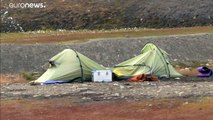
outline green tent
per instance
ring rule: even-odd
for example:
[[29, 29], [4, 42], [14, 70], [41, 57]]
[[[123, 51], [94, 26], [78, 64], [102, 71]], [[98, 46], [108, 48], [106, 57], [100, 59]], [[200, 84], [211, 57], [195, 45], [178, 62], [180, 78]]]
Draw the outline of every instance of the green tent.
[[113, 72], [119, 77], [129, 77], [141, 74], [151, 74], [160, 77], [177, 77], [182, 76], [181, 74], [177, 73], [175, 69], [173, 67], [169, 62], [168, 55], [165, 51], [159, 48], [152, 43], [147, 43], [141, 51], [141, 54], [137, 56], [123, 62], [115, 66], [114, 67]]
[[65, 49], [65, 50], [59, 53], [53, 57], [49, 60], [50, 66], [48, 70], [41, 76], [36, 80], [35, 79], [34, 83], [44, 83], [50, 81], [59, 81], [68, 82], [76, 80], [79, 81], [90, 81], [92, 76], [92, 70], [105, 70], [105, 68], [92, 60], [83, 55], [79, 53], [74, 50], [69, 49]]

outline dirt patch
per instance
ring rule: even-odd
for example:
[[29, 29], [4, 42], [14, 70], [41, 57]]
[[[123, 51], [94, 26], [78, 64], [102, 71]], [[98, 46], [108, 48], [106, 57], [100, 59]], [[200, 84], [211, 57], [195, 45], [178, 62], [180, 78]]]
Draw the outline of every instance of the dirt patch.
[[5, 84], [20, 83], [25, 83], [28, 82], [24, 79], [22, 75], [16, 74], [0, 74], [1, 77], [0, 84]]
[[190, 68], [186, 68], [182, 69], [177, 69], [177, 71], [181, 74], [185, 76], [197, 76], [199, 73], [196, 68], [188, 69]]
[[212, 120], [213, 116], [213, 98], [206, 98], [204, 99], [198, 99], [194, 100], [188, 99], [166, 99], [156, 100], [130, 101], [119, 101], [103, 102], [81, 103], [73, 103], [71, 99], [62, 99], [40, 100], [6, 100], [1, 101], [1, 120], [27, 120], [31, 119], [44, 120], [48, 119], [55, 120], [66, 120], [70, 119], [75, 120], [166, 120], [184, 120], [182, 119], [189, 120]]

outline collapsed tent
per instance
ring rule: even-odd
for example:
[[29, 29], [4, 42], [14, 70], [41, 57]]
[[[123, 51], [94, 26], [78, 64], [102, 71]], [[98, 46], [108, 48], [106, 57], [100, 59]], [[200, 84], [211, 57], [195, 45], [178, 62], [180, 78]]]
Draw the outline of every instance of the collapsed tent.
[[113, 73], [115, 73], [117, 77], [130, 77], [142, 74], [150, 74], [159, 77], [176, 77], [183, 76], [177, 72], [169, 62], [168, 55], [165, 51], [159, 48], [152, 43], [147, 43], [141, 51], [141, 54], [137, 56], [123, 62], [115, 66], [114, 65]]
[[55, 83], [61, 83], [75, 81], [89, 81], [91, 80], [92, 72], [90, 71], [95, 70], [105, 70], [105, 68], [92, 60], [83, 55], [79, 53], [74, 50], [69, 49], [65, 49], [65, 50], [59, 53], [50, 59], [49, 62], [50, 66], [46, 72], [40, 77], [36, 80], [35, 79], [34, 83], [44, 83], [48, 84]]

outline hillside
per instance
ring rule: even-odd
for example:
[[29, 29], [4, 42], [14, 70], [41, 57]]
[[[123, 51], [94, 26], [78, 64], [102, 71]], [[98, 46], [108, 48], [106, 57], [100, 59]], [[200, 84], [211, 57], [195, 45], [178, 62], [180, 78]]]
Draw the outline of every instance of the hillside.
[[69, 43], [65, 44], [42, 44], [44, 43], [38, 44], [0, 44], [1, 50], [1, 57], [6, 59], [1, 59], [1, 73], [19, 73], [25, 71], [34, 71], [38, 72], [43, 70], [42, 66], [52, 57], [56, 54], [67, 48], [69, 49], [73, 49], [85, 55], [95, 61], [107, 67], [111, 67], [121, 62], [131, 58], [139, 54], [144, 45], [148, 42], [152, 42], [161, 48], [169, 53], [169, 56], [172, 63], [175, 61], [178, 63], [182, 63], [187, 65], [192, 63], [200, 66], [200, 63], [205, 63], [209, 60], [213, 60], [213, 41], [212, 43], [213, 34], [201, 34], [199, 35], [172, 36], [152, 37], [128, 38], [107, 38], [100, 40], [94, 40], [82, 43], [70, 44]]
[[[205, 26], [213, 24], [213, 1], [211, 0], [149, 0], [87, 0], [32, 0], [33, 3], [43, 2], [46, 8], [23, 8], [25, 9], [17, 8], [10, 8], [8, 4], [13, 3], [27, 2], [23, 0], [2, 0], [1, 11], [1, 15], [8, 11], [7, 17], [12, 17], [16, 22], [20, 24], [24, 31], [38, 30], [41, 29], [45, 30], [48, 29], [70, 29], [74, 30], [85, 29], [116, 29], [123, 28], [146, 27], [151, 28], [174, 27], [179, 27], [186, 26], [184, 27], [195, 26]], [[7, 32], [16, 31], [17, 29], [12, 28], [8, 29], [8, 23], [5, 17], [5, 21], [1, 21], [1, 32]]]

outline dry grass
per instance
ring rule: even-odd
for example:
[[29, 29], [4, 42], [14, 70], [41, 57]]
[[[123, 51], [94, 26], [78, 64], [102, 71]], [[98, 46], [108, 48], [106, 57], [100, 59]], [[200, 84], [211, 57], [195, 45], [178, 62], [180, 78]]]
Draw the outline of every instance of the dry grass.
[[197, 76], [199, 73], [196, 68], [192, 68], [194, 69], [178, 69], [177, 71], [181, 74], [185, 76]]
[[176, 28], [156, 29], [129, 29], [125, 30], [125, 29], [118, 30], [104, 31], [40, 31], [34, 32], [14, 33], [1, 33], [1, 43], [7, 43], [26, 44], [45, 43], [64, 43], [69, 42], [73, 43], [78, 42], [83, 42], [87, 41], [91, 39], [104, 38], [112, 38], [119, 37], [123, 38], [130, 37], [137, 37], [156, 36], [176, 35], [194, 34], [203, 33], [213, 33], [213, 26], [208, 26], [210, 27], [198, 27], [180, 28]]

